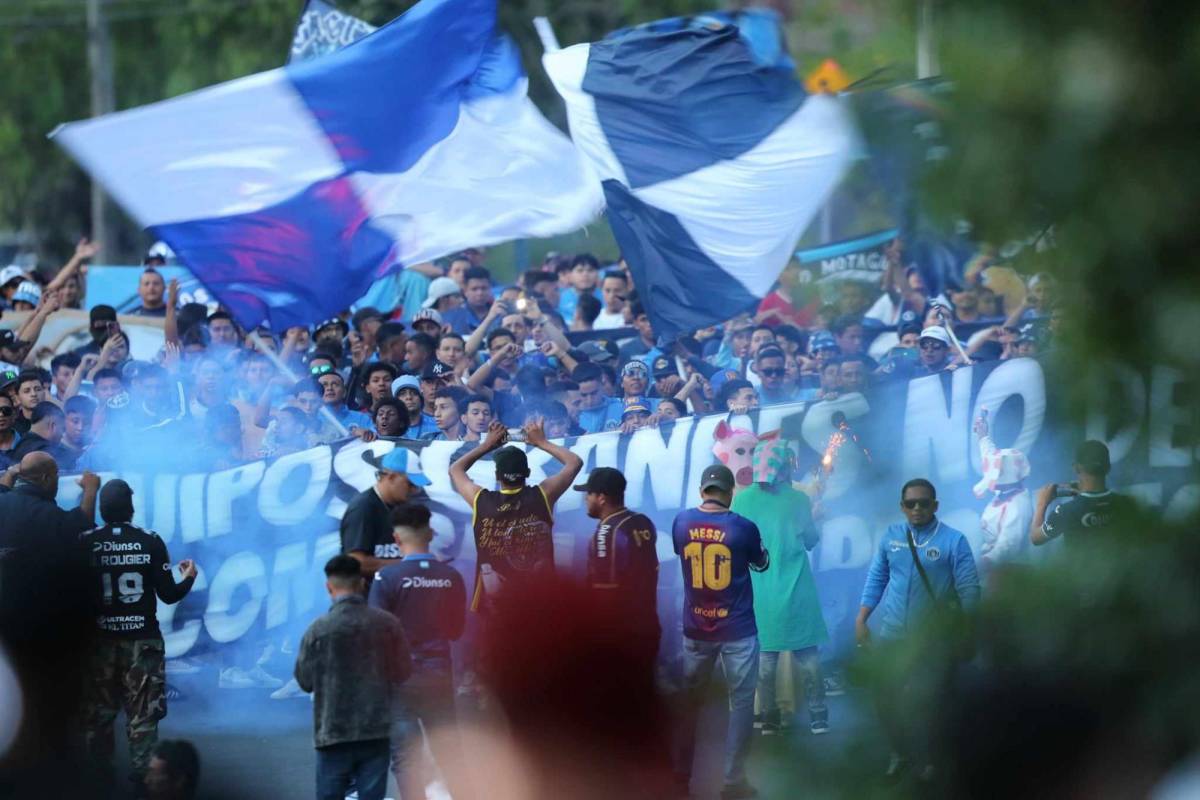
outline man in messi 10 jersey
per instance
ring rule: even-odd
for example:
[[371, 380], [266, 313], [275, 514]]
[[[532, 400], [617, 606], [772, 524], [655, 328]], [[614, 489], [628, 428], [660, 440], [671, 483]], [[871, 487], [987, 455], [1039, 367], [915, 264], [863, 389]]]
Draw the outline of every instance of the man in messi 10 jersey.
[[759, 658], [759, 651], [750, 570], [763, 571], [768, 567], [769, 555], [762, 545], [759, 529], [753, 522], [729, 510], [735, 484], [733, 473], [726, 466], [717, 464], [704, 469], [700, 486], [702, 502], [697, 508], [684, 510], [674, 520], [672, 533], [675, 552], [680, 555], [684, 590], [683, 629], [684, 683], [691, 696], [682, 732], [675, 774], [682, 790], [690, 781], [695, 735], [695, 716], [699, 693], [710, 679], [718, 658], [722, 662], [729, 693], [730, 713], [726, 741], [723, 800], [756, 796], [757, 792], [746, 780], [744, 765], [753, 728], [754, 699]]

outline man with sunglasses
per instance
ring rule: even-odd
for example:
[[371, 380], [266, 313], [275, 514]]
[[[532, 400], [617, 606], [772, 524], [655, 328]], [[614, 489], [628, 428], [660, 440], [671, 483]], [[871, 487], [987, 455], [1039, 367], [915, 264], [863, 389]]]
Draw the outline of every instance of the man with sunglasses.
[[797, 401], [797, 393], [795, 387], [791, 385], [786, 376], [786, 356], [782, 349], [772, 343], [759, 348], [750, 369], [761, 379], [758, 395], [763, 406], [787, 403]]
[[919, 377], [939, 373], [953, 368], [950, 356], [951, 341], [949, 334], [945, 328], [938, 326], [931, 326], [922, 330], [918, 343], [920, 364], [912, 377]]
[[[936, 515], [938, 508], [935, 486], [926, 479], [916, 477], [902, 486], [900, 506], [906, 522], [891, 524], [881, 539], [872, 560], [862, 595], [856, 623], [856, 638], [860, 647], [870, 645], [872, 638], [867, 619], [879, 608], [877, 631], [883, 641], [893, 641], [904, 638], [942, 605], [957, 603], [967, 611], [977, 605], [980, 595], [980, 584], [973, 554], [964, 534], [940, 521]], [[893, 748], [887, 775], [896, 776], [906, 764], [909, 753], [905, 742], [912, 738], [904, 726], [904, 715], [896, 706], [897, 696], [878, 698], [880, 717]]]

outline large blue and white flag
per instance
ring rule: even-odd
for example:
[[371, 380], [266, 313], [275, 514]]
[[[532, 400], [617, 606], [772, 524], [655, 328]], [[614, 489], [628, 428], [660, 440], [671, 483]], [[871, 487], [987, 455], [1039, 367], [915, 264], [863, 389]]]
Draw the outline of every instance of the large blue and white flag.
[[572, 137], [602, 179], [609, 220], [657, 334], [668, 337], [727, 319], [768, 295], [803, 232], [844, 173], [857, 140], [851, 122], [838, 97], [808, 96], [790, 72], [758, 63], [735, 27], [727, 25], [668, 31], [640, 28], [603, 41], [545, 53], [543, 64], [567, 106]]
[[546, 121], [526, 97], [526, 82], [514, 44], [496, 32], [496, 0], [423, 0], [403, 16], [342, 50], [152, 105], [61, 127], [52, 135], [143, 225], [169, 245], [194, 274], [246, 326], [266, 319], [275, 329], [325, 318], [349, 306], [376, 279], [399, 266], [429, 260], [463, 248], [530, 236], [548, 236], [578, 229], [596, 216], [604, 203], [597, 181], [568, 138]]

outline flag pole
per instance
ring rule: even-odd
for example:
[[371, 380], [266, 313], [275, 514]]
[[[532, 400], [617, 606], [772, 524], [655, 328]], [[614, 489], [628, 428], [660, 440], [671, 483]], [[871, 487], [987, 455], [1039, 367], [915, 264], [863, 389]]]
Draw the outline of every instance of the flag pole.
[[561, 51], [561, 47], [549, 21], [546, 17], [534, 17], [533, 24], [546, 53]]

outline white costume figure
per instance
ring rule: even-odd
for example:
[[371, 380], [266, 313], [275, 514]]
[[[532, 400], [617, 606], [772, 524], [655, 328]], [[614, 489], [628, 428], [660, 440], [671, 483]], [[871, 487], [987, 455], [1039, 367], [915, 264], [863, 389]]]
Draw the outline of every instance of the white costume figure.
[[1032, 497], [1023, 484], [1030, 471], [1030, 466], [1023, 452], [1015, 449], [999, 449], [988, 435], [986, 423], [981, 419], [976, 422], [976, 432], [980, 437], [980, 443], [983, 477], [974, 487], [975, 496], [982, 498], [990, 491], [994, 496], [982, 513], [981, 524], [983, 538], [980, 556], [981, 565], [987, 568], [1008, 561], [1020, 560], [1027, 549], [1029, 527], [1033, 514]]

